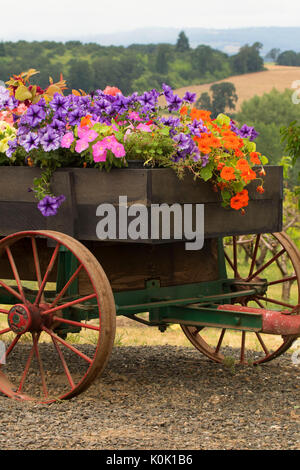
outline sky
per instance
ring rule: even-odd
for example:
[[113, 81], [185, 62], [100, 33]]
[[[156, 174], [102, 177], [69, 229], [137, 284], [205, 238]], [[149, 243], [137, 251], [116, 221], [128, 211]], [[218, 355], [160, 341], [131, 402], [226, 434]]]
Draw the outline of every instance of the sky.
[[80, 36], [127, 31], [147, 27], [173, 27], [183, 29], [188, 27], [235, 28], [257, 26], [300, 26], [300, 0], [253, 0], [249, 1], [231, 0], [188, 0], [184, 1], [170, 0], [54, 0], [47, 1], [39, 0], [14, 0], [10, 2], [6, 0], [0, 0], [1, 12], [0, 40], [37, 38], [44, 39], [66, 36]]

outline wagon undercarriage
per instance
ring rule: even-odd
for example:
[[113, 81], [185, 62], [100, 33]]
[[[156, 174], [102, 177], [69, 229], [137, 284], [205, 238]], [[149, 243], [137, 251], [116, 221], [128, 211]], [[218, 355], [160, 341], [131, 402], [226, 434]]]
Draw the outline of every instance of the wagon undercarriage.
[[[0, 296], [2, 318], [7, 318], [6, 325], [0, 329], [0, 339], [5, 343], [6, 351], [2, 353], [0, 375], [0, 390], [9, 396], [18, 399], [37, 399], [44, 402], [73, 397], [86, 389], [106, 364], [112, 348], [115, 331], [115, 315], [122, 315], [150, 326], [158, 327], [163, 333], [170, 324], [179, 324], [190, 341], [198, 350], [216, 362], [224, 362], [229, 355], [223, 347], [227, 331], [232, 330], [239, 334], [238, 347], [234, 347], [233, 362], [257, 364], [272, 360], [287, 350], [300, 334], [300, 256], [295, 246], [285, 234], [272, 234], [279, 246], [278, 251], [258, 268], [256, 263], [259, 247], [260, 235], [254, 236], [248, 274], [240, 272], [237, 236], [225, 240], [225, 250], [221, 239], [206, 242], [216, 262], [214, 269], [208, 270], [203, 263], [198, 274], [185, 283], [170, 285], [158, 278], [144, 279], [144, 288], [119, 290], [113, 293], [109, 281], [97, 260], [85, 246], [67, 235], [51, 231], [39, 232], [31, 231], [8, 236], [0, 242], [2, 266]], [[270, 280], [264, 277], [265, 271], [283, 255], [287, 255], [291, 273], [287, 276]], [[292, 283], [297, 290], [292, 303], [270, 297], [269, 291], [285, 283]], [[10, 359], [19, 360], [18, 349], [19, 345], [25, 345], [26, 353], [21, 377], [14, 377], [13, 368], [9, 369]], [[260, 346], [260, 353], [253, 357], [247, 354], [246, 339], [254, 334]], [[36, 384], [34, 389], [26, 390], [26, 383], [35, 363], [36, 369]], [[90, 340], [88, 349], [72, 340], [81, 332]], [[26, 264], [21, 264], [19, 258], [14, 259], [20, 244], [26, 247]], [[277, 334], [278, 340], [275, 346], [269, 347], [266, 337]], [[50, 344], [55, 354], [55, 363], [49, 364], [49, 350]], [[211, 280], [199, 282], [192, 282], [203, 275]], [[207, 337], [206, 333], [215, 332], [215, 339]], [[45, 257], [45, 240], [48, 248]]]

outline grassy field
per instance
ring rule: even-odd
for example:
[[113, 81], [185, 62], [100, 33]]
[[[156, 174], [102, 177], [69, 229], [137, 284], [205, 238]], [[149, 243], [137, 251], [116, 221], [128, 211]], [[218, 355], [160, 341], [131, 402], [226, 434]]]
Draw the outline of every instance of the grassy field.
[[[256, 95], [260, 96], [271, 91], [274, 87], [279, 91], [283, 91], [286, 89], [291, 89], [292, 82], [300, 79], [300, 67], [281, 66], [272, 64], [265, 64], [266, 71], [228, 77], [228, 78], [213, 83], [230, 82], [234, 84], [238, 97], [238, 101], [236, 107], [236, 111], [239, 111], [242, 103]], [[212, 83], [200, 85], [193, 85], [177, 89], [176, 92], [182, 98], [187, 90], [197, 94], [198, 99], [203, 92], [209, 92], [209, 89]]]

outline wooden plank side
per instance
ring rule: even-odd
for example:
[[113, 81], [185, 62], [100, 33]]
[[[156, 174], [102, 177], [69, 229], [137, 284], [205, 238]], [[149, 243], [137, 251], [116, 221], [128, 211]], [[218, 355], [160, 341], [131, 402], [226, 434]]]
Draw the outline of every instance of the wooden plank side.
[[[88, 243], [87, 246], [96, 257], [103, 268], [109, 280], [114, 291], [124, 291], [145, 288], [145, 281], [155, 279], [160, 280], [161, 286], [171, 286], [217, 280], [218, 276], [217, 247], [216, 240], [207, 240], [202, 250], [196, 252], [186, 251], [184, 243], [180, 242], [154, 246], [148, 245], [129, 245], [118, 243], [101, 242], [95, 243]], [[79, 278], [80, 292], [85, 294], [89, 292], [89, 285], [85, 273], [81, 272]]]

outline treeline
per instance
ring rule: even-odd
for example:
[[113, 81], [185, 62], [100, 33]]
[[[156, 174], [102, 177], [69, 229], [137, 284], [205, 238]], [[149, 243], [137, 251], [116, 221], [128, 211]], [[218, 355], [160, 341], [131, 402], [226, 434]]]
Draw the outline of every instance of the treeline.
[[300, 66], [300, 53], [298, 53], [292, 50], [289, 50], [281, 52], [279, 48], [272, 48], [268, 53], [265, 58], [266, 60], [270, 60], [275, 61], [277, 65], [296, 66]]
[[41, 71], [35, 82], [46, 88], [50, 76], [56, 81], [62, 73], [67, 82], [69, 88], [82, 89], [88, 92], [98, 88], [104, 88], [108, 85], [117, 86], [125, 95], [135, 91], [141, 92], [153, 88], [160, 88], [163, 82], [167, 83], [174, 88], [220, 80], [234, 74], [240, 74], [259, 71], [263, 69], [263, 60], [260, 56], [261, 43], [243, 46], [237, 54], [231, 56], [205, 45], [200, 45], [193, 49], [189, 46], [189, 41], [184, 32], [180, 32], [176, 45], [166, 44], [150, 44], [144, 45], [136, 44], [126, 47], [104, 46], [94, 43], [83, 44], [79, 41], [69, 41], [65, 43], [51, 41], [33, 42], [21, 41], [0, 43], [0, 80], [6, 81], [12, 74], [16, 74], [31, 68]]

